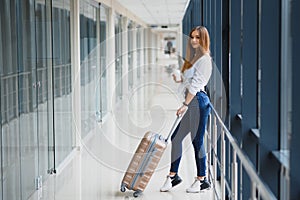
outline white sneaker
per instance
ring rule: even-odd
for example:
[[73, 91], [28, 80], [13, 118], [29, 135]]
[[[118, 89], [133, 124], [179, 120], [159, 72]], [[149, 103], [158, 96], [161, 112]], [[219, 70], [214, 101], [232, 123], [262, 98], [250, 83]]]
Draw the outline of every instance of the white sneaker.
[[177, 174], [173, 177], [171, 177], [168, 175], [165, 182], [161, 188], [160, 189], [161, 192], [166, 192], [168, 191], [173, 187], [177, 185], [182, 182], [182, 180]]
[[199, 179], [196, 177], [194, 183], [188, 188], [186, 190], [187, 193], [196, 193], [200, 192], [200, 187], [201, 183]]
[[160, 189], [161, 192], [165, 192], [169, 191], [172, 187], [171, 179], [170, 176], [167, 176], [166, 180], [162, 187]]

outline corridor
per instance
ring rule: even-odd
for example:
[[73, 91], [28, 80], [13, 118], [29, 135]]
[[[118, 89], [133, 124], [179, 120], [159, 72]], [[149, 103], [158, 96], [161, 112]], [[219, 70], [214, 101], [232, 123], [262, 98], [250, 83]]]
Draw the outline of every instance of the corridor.
[[194, 181], [196, 170], [190, 136], [184, 139], [184, 153], [179, 173], [184, 181], [169, 192], [163, 193], [159, 191], [169, 170], [171, 144], [169, 144], [144, 193], [138, 199], [188, 200], [193, 199], [241, 200], [256, 199], [289, 200], [300, 199], [300, 154], [299, 147], [300, 141], [299, 126], [300, 106], [299, 79], [300, 25], [300, 1], [294, 0], [163, 0], [1, 0], [0, 7], [0, 162], [0, 200], [95, 200], [134, 199], [132, 191], [120, 192], [121, 180], [141, 139], [148, 130], [167, 136], [176, 117], [175, 112], [184, 100], [180, 94], [179, 83], [175, 83], [170, 74], [177, 69], [181, 69], [195, 52], [187, 50], [193, 36], [191, 30], [205, 27], [209, 34], [207, 48], [213, 62], [212, 73], [206, 87], [209, 94], [211, 111], [207, 125], [207, 133], [204, 141], [207, 152], [207, 173], [213, 189], [195, 194], [189, 194], [185, 191]]
[[[181, 105], [181, 101], [177, 91], [179, 84], [175, 83], [170, 75], [169, 64], [173, 67], [178, 67], [177, 58], [174, 56], [170, 58], [162, 54], [155, 67], [148, 71], [137, 85], [133, 88], [132, 93], [125, 97], [116, 105], [111, 114], [102, 123], [98, 123], [95, 129], [91, 131], [90, 135], [80, 142], [82, 146], [81, 150], [75, 150], [57, 170], [57, 174], [49, 177], [42, 187], [34, 193], [30, 200], [48, 199], [51, 200], [111, 200], [134, 199], [132, 191], [120, 192], [120, 185], [125, 171], [136, 148], [144, 134], [148, 131], [153, 131], [166, 136], [169, 132], [176, 115], [175, 114], [177, 108]], [[184, 181], [179, 186], [174, 188], [169, 192], [160, 193], [159, 189], [162, 185], [169, 170], [170, 152], [170, 144], [167, 148], [157, 169], [142, 196], [137, 199], [178, 200], [213, 199], [213, 189], [203, 192], [195, 194], [186, 193], [185, 190], [193, 183], [196, 172], [193, 149], [190, 138], [186, 137], [184, 144], [184, 153], [180, 170], [180, 175]]]

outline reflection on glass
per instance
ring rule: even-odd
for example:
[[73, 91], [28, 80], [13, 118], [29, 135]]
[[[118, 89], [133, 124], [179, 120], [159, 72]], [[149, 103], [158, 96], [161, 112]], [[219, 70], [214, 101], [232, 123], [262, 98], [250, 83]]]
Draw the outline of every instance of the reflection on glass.
[[106, 34], [107, 30], [107, 8], [105, 8], [102, 4], [100, 7], [100, 53], [100, 62], [101, 72], [100, 76], [101, 84], [100, 82], [101, 87], [100, 98], [101, 118], [101, 119], [106, 115], [107, 111], [107, 98], [106, 100], [107, 94], [107, 85], [106, 66], [106, 42], [107, 38]]
[[129, 22], [128, 29], [128, 81], [129, 89], [133, 87], [133, 30], [132, 32], [133, 27], [132, 22]]
[[72, 133], [72, 101], [71, 97], [72, 87], [71, 82], [72, 68], [71, 63], [70, 40], [70, 0], [53, 0], [52, 17], [52, 23], [53, 57], [53, 82], [54, 104], [54, 116], [55, 138], [55, 162], [56, 168], [71, 151], [74, 145], [74, 141]]
[[90, 4], [88, 1], [80, 1], [80, 39], [81, 65], [80, 69], [81, 73], [81, 78], [80, 80], [81, 86], [81, 137], [83, 138], [96, 126], [99, 104], [99, 99], [97, 95], [99, 95], [99, 81], [100, 69], [99, 50], [98, 46], [100, 42], [100, 35], [97, 29], [99, 21], [97, 14], [99, 14], [99, 8], [95, 5]]
[[121, 22], [122, 18], [120, 15], [116, 15], [115, 22], [115, 64], [115, 87], [113, 92], [116, 97], [116, 101], [117, 101], [121, 98], [122, 94], [122, 33], [122, 24]]

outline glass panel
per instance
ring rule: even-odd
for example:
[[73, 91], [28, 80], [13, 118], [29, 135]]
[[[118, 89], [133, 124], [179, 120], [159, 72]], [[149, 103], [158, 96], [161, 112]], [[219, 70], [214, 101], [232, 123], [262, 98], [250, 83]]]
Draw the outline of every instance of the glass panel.
[[[70, 0], [53, 0], [52, 5], [52, 34], [53, 42], [52, 40], [53, 48], [53, 70], [54, 116], [55, 140], [55, 167], [57, 167], [67, 156], [73, 149], [74, 143], [72, 132], [72, 104], [71, 91], [72, 93], [71, 77], [72, 73], [70, 45]], [[66, 126], [67, 123], [70, 126]]]
[[36, 190], [35, 179], [39, 176], [46, 177], [49, 165], [48, 154], [49, 129], [48, 100], [49, 83], [48, 72], [49, 66], [47, 63], [49, 56], [47, 53], [51, 52], [51, 45], [47, 41], [47, 34], [50, 27], [46, 23], [50, 19], [46, 15], [46, 7], [43, 1], [26, 0], [22, 1], [12, 0], [14, 1], [5, 0], [3, 6], [1, 6], [1, 27], [5, 27], [1, 33], [1, 104], [1, 142], [2, 158], [1, 162], [2, 180], [2, 197], [5, 199], [26, 199]]
[[19, 84], [20, 89], [19, 91], [20, 119], [21, 155], [21, 164], [22, 196], [27, 197], [35, 191], [35, 186], [34, 181], [37, 176], [37, 163], [38, 159], [37, 144], [38, 144], [37, 137], [37, 104], [36, 97], [37, 99], [36, 74], [36, 54], [35, 9], [34, 1], [22, 1], [22, 5], [20, 10], [22, 14], [19, 20], [19, 28], [22, 30], [19, 39], [23, 42], [18, 45], [22, 47], [22, 54], [19, 55], [19, 72], [20, 70], [19, 79]]
[[290, 21], [290, 16], [291, 10], [289, 1], [283, 1], [282, 4], [282, 20], [281, 18], [283, 29], [282, 27], [281, 39], [282, 43], [281, 54], [282, 54], [281, 59], [281, 79], [284, 81], [281, 81], [281, 127], [280, 150], [284, 152], [289, 156], [290, 144], [290, 140], [292, 132], [291, 118], [292, 108], [292, 77], [291, 73], [292, 69], [291, 64], [291, 54], [292, 56], [291, 49], [291, 41], [292, 41], [290, 32], [291, 28]]
[[87, 1], [80, 1], [80, 32], [81, 72], [81, 104], [82, 116], [81, 114], [82, 122], [82, 133], [81, 137], [84, 138], [96, 125], [96, 120], [95, 116], [97, 109], [98, 102], [97, 101], [98, 97], [96, 91], [99, 87], [98, 82], [99, 76], [96, 72], [100, 72], [100, 66], [97, 62], [98, 51], [97, 46], [100, 40], [97, 36], [97, 7]]
[[128, 81], [129, 89], [133, 87], [133, 37], [132, 26], [132, 22], [129, 22], [128, 29]]
[[[49, 119], [53, 118], [49, 114], [49, 109], [52, 104], [50, 103], [52, 93], [49, 87], [51, 80], [51, 76], [48, 74], [52, 72], [51, 69], [52, 65], [51, 64], [52, 59], [51, 54], [51, 40], [48, 33], [50, 32], [51, 28], [49, 21], [50, 21], [50, 16], [49, 14], [51, 10], [49, 3], [46, 6], [46, 2], [39, 1], [35, 7], [36, 34], [37, 62], [37, 84], [36, 89], [37, 87], [38, 117], [38, 137], [38, 176], [42, 176], [43, 180], [48, 176], [49, 164], [49, 138], [53, 138], [52, 129], [48, 128], [52, 126]], [[55, 152], [51, 151], [51, 155]]]
[[15, 0], [5, 0], [1, 2], [0, 12], [1, 30], [1, 64], [0, 68], [1, 88], [1, 141], [1, 150], [2, 158], [1, 162], [2, 180], [1, 178], [3, 192], [1, 196], [4, 199], [16, 200], [21, 198], [21, 188], [20, 184], [21, 178], [20, 169], [21, 165], [20, 158], [20, 137], [19, 132], [18, 109], [18, 94], [17, 96], [18, 88], [18, 66], [16, 57], [17, 53], [17, 38], [16, 9], [12, 9], [16, 6]]
[[117, 15], [115, 19], [115, 59], [115, 89], [114, 93], [116, 96], [116, 101], [117, 101], [121, 98], [122, 94], [122, 33], [121, 35], [122, 29], [121, 16], [119, 15]]
[[[0, 31], [0, 96], [1, 94], [0, 103], [0, 119], [2, 119], [2, 92], [2, 84], [3, 60], [3, 53], [2, 36], [2, 31]], [[2, 188], [3, 188], [3, 180], [2, 168], [3, 170], [2, 163], [2, 143], [3, 145], [2, 138], [2, 120], [0, 122], [0, 157], [1, 162], [0, 179], [1, 180], [0, 185], [0, 200], [3, 200], [2, 196], [3, 192]], [[2, 10], [0, 7], [0, 27], [4, 27], [2, 25], [2, 21], [3, 17], [2, 14]]]
[[107, 29], [107, 8], [106, 8], [101, 5], [100, 10], [100, 56], [101, 76], [101, 95], [100, 99], [101, 103], [101, 112], [102, 114], [101, 119], [107, 112], [107, 86], [106, 67], [106, 45], [107, 35], [106, 37]]

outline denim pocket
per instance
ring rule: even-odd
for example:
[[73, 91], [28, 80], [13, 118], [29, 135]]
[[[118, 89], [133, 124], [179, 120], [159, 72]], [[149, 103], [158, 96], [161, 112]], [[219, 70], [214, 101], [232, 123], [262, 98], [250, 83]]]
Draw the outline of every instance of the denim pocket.
[[199, 93], [197, 93], [197, 97], [200, 109], [204, 109], [208, 107], [209, 105], [210, 100], [209, 99], [207, 95], [205, 93], [201, 92]]

